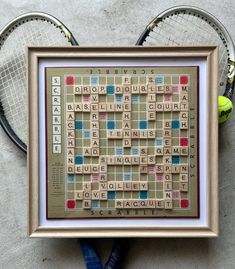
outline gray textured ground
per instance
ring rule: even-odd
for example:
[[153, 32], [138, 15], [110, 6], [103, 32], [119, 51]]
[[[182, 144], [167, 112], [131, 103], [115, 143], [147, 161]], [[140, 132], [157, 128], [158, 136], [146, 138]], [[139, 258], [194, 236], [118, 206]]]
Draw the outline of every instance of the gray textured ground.
[[[21, 268], [53, 268], [70, 268], [85, 268], [77, 241], [73, 239], [52, 239], [36, 240], [28, 239], [26, 235], [26, 226], [27, 214], [26, 210], [27, 200], [26, 156], [9, 141], [4, 132], [0, 128], [0, 268], [8, 269]], [[235, 146], [235, 126], [233, 117], [220, 131], [220, 237], [216, 239], [133, 239], [131, 251], [126, 264], [126, 268], [134, 269], [145, 268], [184, 269], [197, 268], [204, 269], [208, 268], [219, 269], [226, 269], [235, 268], [235, 185], [234, 181], [235, 169], [234, 161], [235, 157], [233, 150]], [[16, 16], [22, 13], [35, 10], [47, 12], [57, 17], [67, 25], [78, 39], [81, 45], [130, 45], [134, 44], [147, 23], [160, 11], [177, 4], [182, 4], [179, 0], [120, 1], [102, 0], [104, 1], [48, 0], [35, 1], [31, 0], [0, 0], [0, 28]], [[225, 25], [235, 41], [235, 21], [234, 17], [235, 9], [235, 1], [231, 0], [216, 1], [198, 0], [196, 4], [216, 15]], [[101, 256], [105, 259], [112, 244], [112, 239], [99, 239], [97, 243]], [[195, 4], [193, 0], [184, 0], [183, 4]]]

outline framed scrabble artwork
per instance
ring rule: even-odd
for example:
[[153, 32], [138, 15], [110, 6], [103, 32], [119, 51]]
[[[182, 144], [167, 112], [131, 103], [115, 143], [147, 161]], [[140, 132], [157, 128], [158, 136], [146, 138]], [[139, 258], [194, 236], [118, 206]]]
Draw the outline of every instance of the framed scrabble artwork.
[[217, 100], [217, 73], [218, 63], [216, 47], [74, 47], [70, 48], [34, 47], [28, 49], [29, 112], [28, 117], [29, 126], [28, 155], [29, 199], [29, 236], [34, 237], [213, 237], [218, 235], [218, 139]]

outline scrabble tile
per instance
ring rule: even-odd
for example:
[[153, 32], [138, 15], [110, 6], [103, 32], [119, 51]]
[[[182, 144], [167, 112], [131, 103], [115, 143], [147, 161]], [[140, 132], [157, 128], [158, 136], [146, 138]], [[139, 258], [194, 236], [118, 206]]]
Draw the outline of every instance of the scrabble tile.
[[105, 163], [101, 163], [99, 167], [100, 167], [100, 173], [102, 174], [107, 173], [107, 165]]
[[[130, 130], [130, 136], [128, 137], [131, 137], [131, 121], [122, 121], [122, 128], [125, 129]], [[124, 136], [125, 138], [125, 135]]]
[[133, 130], [132, 128], [131, 133], [131, 138], [133, 139], [137, 138], [136, 139], [140, 137], [140, 133], [139, 130]]
[[70, 157], [74, 157], [74, 148], [67, 148], [67, 156]]
[[100, 168], [99, 170], [100, 166], [97, 164], [92, 164], [91, 167], [91, 173], [95, 173], [94, 174], [98, 173], [99, 175]]
[[107, 110], [106, 103], [104, 103], [100, 102], [99, 105], [99, 112], [105, 112]]
[[164, 165], [162, 164], [156, 164], [155, 168], [156, 166], [156, 173], [163, 173], [164, 171]]
[[156, 111], [158, 112], [162, 112], [164, 109], [164, 104], [162, 103], [156, 103]]
[[123, 110], [123, 104], [121, 104], [115, 103], [114, 106], [114, 110], [117, 112], [122, 112]]
[[155, 85], [155, 77], [153, 76], [147, 76], [146, 79], [146, 83], [148, 84]]
[[170, 155], [166, 155], [168, 156], [163, 156], [163, 164], [171, 164], [172, 163], [171, 159], [172, 159]]
[[116, 85], [115, 88], [115, 94], [122, 94], [123, 93], [123, 89], [122, 85]]
[[116, 189], [116, 182], [114, 181], [109, 181], [107, 184], [107, 190], [115, 191]]
[[107, 183], [105, 182], [100, 182], [99, 187], [99, 189], [100, 191], [107, 190]]
[[172, 174], [170, 173], [164, 173], [163, 176], [163, 180], [166, 181], [172, 181]]
[[101, 95], [107, 94], [107, 91], [106, 86], [102, 85], [99, 85], [98, 88], [98, 93]]
[[166, 191], [162, 194], [164, 194], [163, 197], [165, 200], [171, 200], [172, 198], [172, 191]]
[[188, 164], [181, 164], [180, 167], [180, 173], [188, 173]]
[[147, 165], [148, 163], [148, 156], [141, 155], [140, 158], [140, 165]]
[[170, 120], [165, 120], [164, 122], [164, 126], [162, 126], [166, 129], [170, 129], [172, 126], [172, 121]]
[[81, 165], [75, 165], [74, 173], [77, 174], [82, 174], [83, 172], [83, 166]]
[[141, 182], [139, 183], [139, 187], [141, 191], [148, 190], [148, 182], [147, 181], [145, 182]]
[[115, 104], [113, 103], [108, 103], [110, 102], [106, 103], [106, 111], [110, 112], [114, 112], [115, 110]]
[[156, 119], [156, 112], [149, 112], [149, 110], [147, 114], [148, 116], [148, 120], [151, 121], [155, 121]]
[[163, 94], [165, 90], [165, 87], [161, 85], [162, 86], [156, 86], [156, 93], [161, 94]]
[[172, 111], [180, 111], [181, 110], [180, 103], [176, 102], [173, 102], [172, 105]]
[[184, 111], [182, 112], [180, 112], [180, 120], [183, 121], [188, 121], [188, 112]]
[[77, 200], [83, 200], [83, 191], [75, 191], [75, 195], [74, 199]]
[[71, 130], [75, 129], [75, 122], [73, 121], [68, 121], [67, 119], [66, 124], [66, 128], [67, 130]]
[[107, 191], [100, 191], [100, 200], [107, 200]]
[[172, 189], [172, 181], [165, 181], [164, 184], [164, 190], [167, 191], [171, 191]]
[[180, 167], [181, 166], [172, 164], [171, 169], [172, 174], [176, 174], [180, 173]]
[[74, 94], [78, 94], [81, 95], [82, 93], [82, 86], [80, 85], [75, 85], [74, 88]]
[[155, 148], [155, 155], [158, 156], [162, 156], [164, 154], [164, 150], [163, 147], [159, 147]]
[[172, 146], [172, 142], [171, 138], [164, 138], [164, 146], [167, 147], [171, 147]]
[[187, 131], [188, 127], [188, 121], [180, 121], [180, 129], [186, 129]]
[[148, 93], [148, 89], [147, 85], [140, 85], [140, 94], [147, 94]]
[[147, 165], [140, 165], [139, 168], [140, 174], [147, 174], [148, 173], [148, 169]]
[[189, 155], [188, 154], [188, 148], [186, 145], [185, 147], [183, 146], [181, 147], [180, 148], [180, 155], [185, 156]]
[[115, 183], [115, 187], [116, 191], [120, 191], [124, 190], [123, 182], [116, 181]]
[[[129, 85], [124, 85], [123, 88], [123, 92], [124, 94], [131, 93], [131, 86]], [[124, 98], [124, 100], [125, 100], [125, 99]]]
[[131, 84], [131, 76], [123, 76], [122, 79], [122, 84], [127, 85], [127, 84]]
[[74, 103], [66, 103], [66, 111], [69, 112], [73, 112], [74, 110]]
[[67, 133], [67, 138], [71, 139], [69, 138], [75, 138], [75, 130], [74, 129], [72, 130], [67, 130], [66, 135]]
[[131, 139], [127, 138], [129, 139], [124, 138], [123, 141], [123, 147], [126, 148], [130, 148], [131, 146]]
[[181, 93], [180, 96], [180, 102], [188, 102], [188, 93]]
[[163, 132], [163, 137], [164, 137], [167, 138], [165, 137], [171, 138], [172, 136], [172, 131], [168, 129], [164, 129]]
[[85, 209], [90, 209], [91, 207], [91, 200], [83, 200], [82, 203], [82, 207]]
[[147, 101], [150, 103], [155, 103], [156, 101], [156, 94], [155, 93], [151, 93], [150, 95], [150, 92], [147, 96]]
[[140, 157], [138, 156], [131, 156], [131, 161], [132, 165], [139, 165], [140, 163]]
[[131, 120], [131, 112], [124, 111], [122, 114], [122, 120]]
[[153, 111], [151, 112], [156, 111], [156, 104], [154, 103], [147, 103], [147, 111]]
[[94, 200], [99, 200], [100, 196], [100, 192], [96, 190], [94, 190], [92, 191], [92, 195], [91, 199]]
[[147, 156], [148, 160], [148, 164], [155, 164], [156, 162], [156, 160], [155, 155], [149, 155]]
[[164, 173], [171, 173], [172, 169], [172, 168], [171, 164], [164, 164]]
[[139, 191], [140, 189], [140, 183], [138, 182], [133, 182], [132, 181], [131, 186], [132, 191]]
[[168, 199], [164, 201], [165, 205], [165, 209], [172, 209], [173, 205], [172, 204], [172, 200], [168, 200]]
[[67, 138], [67, 148], [74, 148], [75, 146], [75, 139], [73, 138]]
[[172, 92], [172, 86], [170, 85], [165, 85], [164, 92], [166, 94], [171, 94]]
[[92, 156], [99, 156], [100, 152], [99, 148], [93, 148], [91, 149], [92, 153]]
[[90, 111], [93, 112], [98, 112], [99, 110], [99, 105], [94, 103], [91, 103], [90, 106]]
[[90, 94], [91, 92], [91, 87], [88, 85], [83, 85], [81, 86], [82, 88], [82, 94]]
[[72, 157], [67, 157], [67, 165], [72, 165], [70, 164], [74, 165], [74, 158]]
[[180, 105], [180, 110], [183, 111], [188, 111], [189, 110], [188, 103], [189, 102], [181, 102]]
[[115, 200], [115, 208], [123, 208], [123, 200]]
[[129, 130], [123, 130], [123, 138], [128, 139], [126, 138], [131, 139], [131, 131]]
[[91, 156], [92, 155], [91, 152], [91, 148], [83, 148], [83, 155], [86, 156]]
[[89, 182], [85, 183], [83, 183], [83, 190], [86, 191], [91, 191], [91, 183]]
[[139, 91], [139, 86], [137, 85], [132, 85], [131, 88], [131, 93], [134, 94], [139, 94], [140, 90]]
[[131, 191], [132, 189], [132, 183], [130, 182], [123, 182], [123, 189], [126, 191]]
[[86, 103], [83, 103], [82, 106], [82, 111], [85, 112], [90, 112], [91, 111], [91, 107], [90, 104]]
[[163, 110], [166, 111], [172, 111], [172, 103], [164, 103], [164, 105]]
[[179, 185], [179, 190], [182, 192], [188, 192], [188, 183], [186, 182], [180, 182]]
[[127, 103], [127, 102], [123, 104], [123, 111], [128, 112], [132, 111], [131, 110], [131, 103]]
[[183, 182], [188, 182], [188, 174], [180, 174], [179, 177], [180, 181]]
[[86, 174], [90, 174], [91, 172], [91, 166], [89, 165], [84, 164], [83, 167], [83, 173]]
[[74, 174], [74, 165], [69, 164], [68, 166], [67, 164], [67, 173], [70, 174]]
[[74, 103], [74, 110], [75, 112], [79, 112], [83, 111], [83, 108], [82, 103]]
[[107, 180], [107, 174], [100, 174], [100, 182], [106, 182]]

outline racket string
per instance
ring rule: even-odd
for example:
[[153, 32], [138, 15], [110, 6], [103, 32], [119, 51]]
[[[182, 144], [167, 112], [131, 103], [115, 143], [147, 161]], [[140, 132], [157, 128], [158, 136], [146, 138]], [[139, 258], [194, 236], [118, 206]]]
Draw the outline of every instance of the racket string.
[[38, 20], [31, 20], [26, 23], [17, 23], [18, 27], [13, 27], [10, 33], [0, 48], [0, 92], [0, 98], [4, 111], [5, 116], [12, 128], [23, 142], [26, 143], [27, 139], [27, 121], [26, 112], [27, 108], [26, 87], [26, 46], [51, 45], [69, 45], [68, 41], [65, 36], [58, 27], [54, 27], [55, 24], [48, 23], [48, 21]]
[[176, 14], [176, 15], [165, 18], [150, 32], [149, 36], [146, 40], [146, 44], [157, 45], [155, 44], [164, 45], [213, 45], [217, 45], [219, 49], [219, 68], [220, 80], [221, 84], [225, 83], [227, 79], [228, 70], [227, 65], [228, 56], [227, 49], [224, 44], [220, 37], [222, 33], [216, 32], [214, 28], [210, 25], [204, 20], [200, 17], [195, 16], [186, 14]]

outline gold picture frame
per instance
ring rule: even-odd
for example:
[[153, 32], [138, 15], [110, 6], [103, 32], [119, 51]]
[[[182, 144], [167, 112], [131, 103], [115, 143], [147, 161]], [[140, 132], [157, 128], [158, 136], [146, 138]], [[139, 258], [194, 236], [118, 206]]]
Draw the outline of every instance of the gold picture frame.
[[[154, 47], [131, 46], [127, 47], [28, 47], [28, 112], [28, 184], [29, 188], [28, 211], [28, 233], [30, 237], [214, 237], [218, 236], [218, 125], [217, 98], [218, 48], [213, 46], [191, 47]], [[41, 126], [42, 107], [43, 99], [41, 98], [40, 85], [45, 85], [45, 72], [39, 70], [45, 70], [45, 65], [50, 66], [66, 66], [70, 62], [74, 67], [78, 61], [82, 62], [87, 61], [83, 66], [94, 66], [95, 61], [99, 61], [108, 62], [122, 61], [122, 64], [128, 61], [133, 61], [137, 67], [148, 65], [151, 61], [151, 66], [155, 66], [159, 61], [166, 66], [178, 65], [185, 66], [200, 66], [200, 71], [197, 78], [204, 83], [203, 96], [197, 97], [201, 100], [198, 109], [199, 113], [198, 136], [201, 140], [196, 148], [200, 148], [200, 156], [204, 159], [200, 163], [198, 175], [200, 174], [200, 193], [199, 197], [200, 217], [194, 219], [178, 218], [180, 219], [156, 221], [154, 217], [145, 221], [135, 218], [128, 222], [123, 221], [121, 223], [104, 219], [100, 219], [93, 222], [84, 220], [47, 220], [44, 212], [46, 193], [42, 185], [45, 180], [42, 170], [45, 148]]]

